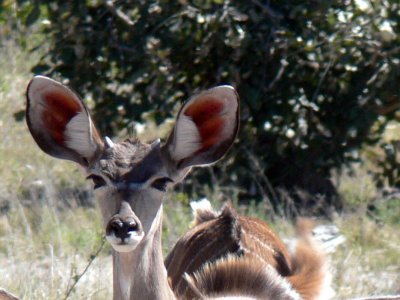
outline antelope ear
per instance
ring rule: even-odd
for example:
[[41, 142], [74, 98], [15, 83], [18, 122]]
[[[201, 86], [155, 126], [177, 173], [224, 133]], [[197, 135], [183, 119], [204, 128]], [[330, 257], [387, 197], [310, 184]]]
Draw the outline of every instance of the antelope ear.
[[27, 89], [27, 105], [26, 114], [28, 127], [35, 141], [42, 150], [53, 157], [70, 160], [78, 163], [83, 166], [87, 167], [89, 163], [103, 148], [103, 143], [93, 123], [85, 106], [77, 95], [70, 89], [62, 84], [44, 76], [35, 76], [30, 82]]
[[205, 165], [213, 163], [220, 159], [227, 151], [233, 143], [238, 130], [239, 116], [239, 97], [233, 87], [229, 86], [220, 86], [205, 91], [191, 98], [181, 109], [179, 113], [173, 130], [164, 148], [168, 151], [170, 157], [179, 169], [196, 165]]

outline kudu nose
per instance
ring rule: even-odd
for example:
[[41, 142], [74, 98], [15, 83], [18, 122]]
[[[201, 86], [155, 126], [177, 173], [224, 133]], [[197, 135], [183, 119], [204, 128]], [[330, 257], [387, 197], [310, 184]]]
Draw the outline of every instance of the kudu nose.
[[112, 220], [108, 223], [106, 231], [107, 231], [107, 235], [109, 235], [113, 233], [117, 238], [121, 238], [123, 240], [122, 241], [126, 238], [130, 237], [130, 234], [134, 232], [140, 231], [140, 225], [133, 219], [123, 220], [119, 218], [117, 218]]

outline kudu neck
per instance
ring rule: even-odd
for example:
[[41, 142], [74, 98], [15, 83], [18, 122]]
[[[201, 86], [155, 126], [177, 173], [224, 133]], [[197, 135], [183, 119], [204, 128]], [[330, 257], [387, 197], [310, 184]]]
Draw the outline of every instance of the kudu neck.
[[117, 252], [113, 250], [113, 254], [114, 300], [132, 300], [136, 299], [141, 300], [145, 299], [164, 300], [175, 299], [172, 290], [168, 283], [167, 274], [163, 259], [161, 239], [162, 227], [162, 205], [159, 209], [149, 232], [135, 250], [125, 253]]

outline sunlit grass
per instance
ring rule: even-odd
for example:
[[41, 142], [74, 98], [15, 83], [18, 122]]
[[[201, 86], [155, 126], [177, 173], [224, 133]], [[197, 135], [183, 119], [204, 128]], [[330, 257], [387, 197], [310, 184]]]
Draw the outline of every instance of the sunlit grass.
[[[29, 134], [24, 118], [25, 100], [25, 89], [31, 77], [30, 69], [41, 53], [31, 53], [19, 46], [14, 40], [0, 36], [0, 137], [0, 225], [0, 286], [11, 291], [23, 299], [62, 299], [77, 274], [83, 270], [92, 253], [99, 247], [102, 237], [98, 211], [93, 207], [79, 207], [78, 195], [82, 188], [88, 189], [88, 184], [84, 182], [84, 178], [73, 164], [52, 159], [41, 152]], [[106, 247], [91, 268], [78, 284], [75, 292], [71, 295], [70, 299], [111, 299], [111, 264], [109, 256], [110, 250]]]
[[347, 215], [337, 219], [335, 223], [338, 225], [347, 240], [345, 244], [338, 248], [336, 252], [333, 254], [332, 263], [334, 274], [335, 289], [340, 299], [348, 299], [357, 296], [391, 294], [399, 293], [400, 271], [399, 257], [400, 249], [400, 237], [398, 233], [400, 229], [400, 225], [396, 224], [389, 225], [385, 224], [378, 224], [370, 219], [360, 215]]
[[[23, 207], [10, 210], [6, 216], [2, 216], [0, 227], [1, 234], [0, 265], [2, 276], [0, 284], [25, 299], [60, 299], [64, 297], [68, 288], [73, 282], [75, 276], [82, 272], [91, 255], [100, 247], [102, 234], [99, 230], [99, 218], [96, 210], [88, 208], [79, 208], [72, 210], [56, 211], [50, 207], [43, 206], [32, 209]], [[96, 259], [95, 263], [77, 286], [77, 293], [72, 295], [70, 299], [90, 299], [90, 294], [97, 293], [95, 299], [109, 299], [111, 288], [105, 284], [111, 279], [111, 263], [109, 257], [109, 250], [104, 249], [101, 256]]]
[[[79, 193], [88, 192], [86, 198], [91, 199], [90, 184], [85, 181], [82, 172], [72, 163], [53, 159], [42, 153], [31, 138], [24, 119], [17, 121], [14, 114], [25, 110], [25, 88], [31, 77], [30, 68], [38, 58], [40, 54], [25, 51], [11, 40], [0, 43], [0, 134], [2, 138], [0, 145], [0, 285], [24, 299], [63, 299], [76, 278], [83, 270], [91, 257], [100, 247], [103, 233], [99, 214], [94, 201], [85, 206], [80, 205]], [[376, 200], [378, 193], [368, 173], [360, 166], [351, 174], [342, 174], [339, 178], [339, 191], [344, 198], [346, 209], [344, 213], [333, 220], [346, 238], [346, 243], [338, 248], [332, 256], [332, 268], [337, 299], [345, 299], [363, 295], [390, 293], [399, 293], [400, 271], [399, 255], [400, 251], [399, 199]], [[112, 273], [109, 246], [105, 246], [88, 271], [79, 281], [69, 299], [111, 299]], [[184, 193], [170, 193], [165, 205], [164, 228], [164, 254], [168, 251], [180, 235], [188, 229], [192, 216], [188, 204], [190, 200]], [[262, 204], [239, 207], [234, 198], [234, 204], [240, 212], [266, 219], [281, 236], [288, 238], [293, 236], [293, 226], [289, 220], [281, 219], [268, 220], [266, 206]], [[218, 210], [226, 199], [222, 187], [215, 187], [204, 192]], [[373, 202], [377, 209], [367, 215], [368, 205]], [[151, 125], [149, 139], [157, 138]], [[165, 137], [169, 124], [160, 136]]]

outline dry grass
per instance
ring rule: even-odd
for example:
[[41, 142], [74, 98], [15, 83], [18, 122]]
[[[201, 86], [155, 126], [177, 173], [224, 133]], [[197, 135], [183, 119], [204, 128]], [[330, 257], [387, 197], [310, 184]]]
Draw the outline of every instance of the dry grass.
[[335, 221], [347, 239], [347, 243], [337, 249], [332, 258], [332, 263], [334, 275], [335, 289], [339, 299], [349, 299], [358, 296], [392, 294], [400, 294], [400, 269], [399, 258], [400, 248], [399, 225], [379, 224], [363, 216], [355, 214], [341, 217]]
[[[21, 228], [17, 226], [13, 226], [11, 231], [1, 237], [2, 243], [6, 249], [2, 249], [0, 257], [0, 267], [2, 275], [0, 284], [24, 299], [63, 299], [77, 276], [82, 273], [87, 264], [91, 254], [96, 252], [92, 248], [96, 243], [99, 248], [100, 242], [95, 243], [93, 235], [97, 232], [97, 228], [89, 228], [94, 225], [89, 223], [90, 218], [83, 212], [67, 212], [68, 220], [60, 220], [64, 224], [59, 227], [52, 219], [49, 224], [44, 223], [39, 229], [30, 236], [23, 232], [17, 233]], [[112, 273], [110, 256], [105, 252], [95, 259], [88, 271], [79, 281], [70, 299], [111, 299], [111, 283]], [[45, 218], [54, 219], [54, 213], [49, 211]], [[82, 220], [89, 224], [82, 224]], [[83, 233], [79, 230], [81, 226]]]
[[[78, 207], [78, 195], [76, 187], [86, 186], [82, 176], [75, 176], [79, 171], [71, 164], [51, 159], [40, 151], [31, 138], [24, 120], [17, 122], [13, 115], [25, 108], [25, 88], [31, 76], [29, 70], [39, 54], [25, 52], [11, 39], [2, 38], [0, 45], [0, 134], [2, 138], [0, 146], [0, 285], [24, 299], [63, 299], [69, 286], [73, 283], [74, 277], [82, 271], [91, 255], [100, 244], [101, 238], [99, 217], [96, 209]], [[111, 266], [108, 248], [96, 259], [87, 273], [79, 282], [71, 299], [109, 299], [111, 295]]]
[[[30, 65], [37, 59], [38, 54], [25, 52], [11, 40], [0, 42], [0, 133], [2, 137], [0, 147], [0, 285], [25, 299], [63, 299], [71, 286], [86, 266], [92, 255], [100, 247], [102, 234], [99, 214], [94, 206], [80, 206], [80, 193], [88, 191], [90, 187], [73, 164], [49, 158], [38, 149], [29, 134], [25, 122], [15, 122], [14, 113], [25, 108], [25, 88], [31, 76], [29, 72]], [[338, 216], [334, 221], [348, 240], [332, 256], [332, 268], [337, 299], [345, 299], [357, 296], [400, 292], [400, 265], [398, 257], [400, 253], [400, 225], [396, 221], [396, 213], [392, 214], [390, 220], [384, 206], [375, 216], [378, 222], [366, 216], [366, 205], [376, 192], [367, 174], [361, 170], [354, 176], [341, 176], [340, 189], [352, 211], [346, 215]], [[112, 284], [110, 250], [107, 245], [79, 281], [69, 299], [110, 299]], [[165, 231], [165, 251], [186, 229], [191, 218], [187, 196], [174, 194], [174, 201], [169, 200], [166, 206]], [[292, 236], [293, 229], [289, 221], [280, 219], [274, 221], [273, 227], [284, 236]], [[262, 208], [253, 206], [245, 211], [250, 214], [262, 216]], [[209, 196], [216, 199], [221, 198], [218, 194]]]

